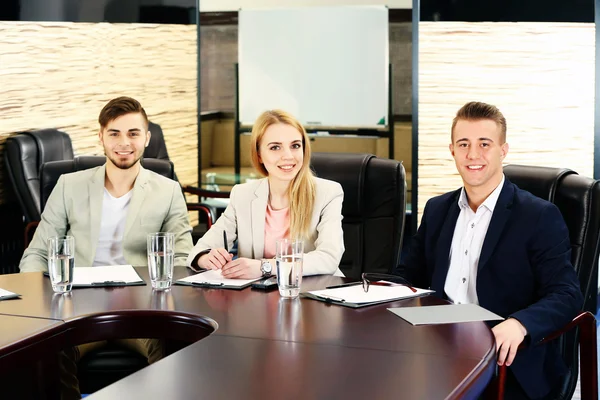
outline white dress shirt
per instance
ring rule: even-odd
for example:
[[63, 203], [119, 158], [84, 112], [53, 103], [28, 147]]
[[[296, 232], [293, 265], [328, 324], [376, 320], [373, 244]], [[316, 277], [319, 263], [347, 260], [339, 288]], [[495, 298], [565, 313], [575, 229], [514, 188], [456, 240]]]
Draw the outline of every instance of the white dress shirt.
[[450, 264], [445, 283], [444, 290], [449, 299], [455, 303], [460, 304], [468, 303], [479, 304], [476, 288], [477, 273], [480, 255], [483, 244], [493, 213], [496, 204], [505, 181], [504, 174], [501, 181], [496, 188], [478, 208], [476, 213], [470, 208], [464, 186], [461, 192], [458, 202], [461, 211], [458, 217], [454, 232], [449, 256]]
[[133, 194], [133, 190], [118, 198], [113, 197], [105, 187], [102, 208], [101, 223], [98, 242], [94, 259], [93, 266], [118, 265], [127, 264], [123, 254], [123, 238], [129, 205]]

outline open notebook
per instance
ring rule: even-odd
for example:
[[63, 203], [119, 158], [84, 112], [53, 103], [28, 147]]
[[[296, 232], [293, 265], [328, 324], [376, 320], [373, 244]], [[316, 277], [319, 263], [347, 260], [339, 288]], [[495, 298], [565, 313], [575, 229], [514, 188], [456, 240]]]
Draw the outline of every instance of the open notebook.
[[434, 292], [431, 290], [415, 288], [417, 292], [413, 292], [410, 287], [400, 285], [398, 286], [370, 286], [368, 292], [365, 292], [361, 284], [356, 285], [322, 290], [311, 291], [302, 293], [303, 296], [317, 300], [349, 307], [356, 308], [398, 300], [424, 296]]
[[251, 285], [252, 282], [262, 279], [262, 277], [251, 279], [229, 279], [223, 277], [220, 270], [209, 270], [175, 281], [175, 284], [200, 287], [230, 289], [242, 289]]

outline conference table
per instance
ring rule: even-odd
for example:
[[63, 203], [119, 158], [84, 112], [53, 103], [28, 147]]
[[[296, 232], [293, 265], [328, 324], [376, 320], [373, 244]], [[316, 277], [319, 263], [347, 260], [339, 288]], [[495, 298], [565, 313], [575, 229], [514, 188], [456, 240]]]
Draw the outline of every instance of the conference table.
[[[6, 371], [36, 356], [47, 358], [66, 347], [96, 340], [143, 337], [161, 337], [189, 342], [188, 346], [145, 368], [89, 396], [91, 400], [120, 398], [219, 399], [247, 398], [276, 399], [337, 399], [371, 398], [442, 399], [478, 398], [492, 378], [495, 370], [495, 347], [492, 332], [484, 322], [437, 325], [413, 326], [386, 309], [390, 307], [411, 307], [444, 304], [444, 300], [430, 296], [353, 309], [305, 298], [289, 300], [280, 297], [278, 291], [265, 292], [250, 288], [235, 290], [191, 287], [175, 285], [168, 291], [153, 291], [150, 285], [109, 288], [74, 289], [69, 295], [54, 294], [49, 281], [42, 273], [0, 275], [0, 288], [21, 294], [21, 299], [0, 301], [0, 371]], [[313, 290], [344, 282], [349, 279], [330, 276], [304, 277], [302, 291]], [[192, 274], [184, 268], [175, 268], [174, 280]], [[149, 283], [147, 267], [136, 267], [140, 276]]]

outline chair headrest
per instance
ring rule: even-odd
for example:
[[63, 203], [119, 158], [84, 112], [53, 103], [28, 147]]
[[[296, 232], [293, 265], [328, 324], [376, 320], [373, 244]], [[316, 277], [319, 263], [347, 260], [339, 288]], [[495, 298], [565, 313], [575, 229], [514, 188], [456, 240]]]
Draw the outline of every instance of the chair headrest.
[[556, 168], [513, 164], [505, 166], [503, 170], [505, 175], [512, 183], [536, 196], [554, 203], [555, 194], [560, 181], [567, 175], [578, 174], [574, 171], [566, 168]]
[[[75, 172], [100, 166], [106, 162], [106, 158], [102, 156], [79, 156], [72, 160], [61, 160], [44, 163], [41, 168], [40, 175], [40, 197], [41, 209], [43, 210], [48, 199], [60, 176], [64, 174]], [[149, 159], [142, 159], [142, 164], [145, 168], [170, 179], [174, 179], [174, 170], [173, 163], [167, 160]]]
[[342, 214], [345, 216], [360, 216], [363, 209], [365, 199], [363, 197], [367, 164], [376, 156], [369, 154], [339, 153], [313, 153], [311, 160], [311, 168], [315, 173], [317, 177], [331, 180], [340, 183], [344, 189], [344, 198]]

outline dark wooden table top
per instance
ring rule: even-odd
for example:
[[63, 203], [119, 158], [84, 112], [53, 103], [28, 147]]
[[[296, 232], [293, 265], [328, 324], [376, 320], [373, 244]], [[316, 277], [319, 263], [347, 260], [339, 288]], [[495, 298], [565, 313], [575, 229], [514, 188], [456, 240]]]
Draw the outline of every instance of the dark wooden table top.
[[[207, 398], [358, 398], [362, 397], [385, 398], [425, 398], [455, 398], [480, 394], [489, 381], [495, 367], [494, 342], [490, 329], [481, 322], [414, 327], [388, 311], [388, 307], [442, 304], [442, 300], [432, 296], [355, 309], [333, 305], [305, 298], [292, 300], [282, 299], [276, 290], [268, 293], [247, 288], [241, 291], [174, 286], [167, 292], [154, 292], [149, 285], [118, 288], [75, 289], [67, 296], [53, 294], [48, 278], [39, 273], [0, 275], [0, 288], [22, 294], [22, 300], [0, 302], [0, 314], [7, 314], [61, 320], [68, 325], [87, 316], [126, 310], [160, 310], [201, 316], [217, 326], [214, 333], [157, 363], [95, 394], [93, 398], [111, 398], [130, 391], [140, 397], [157, 398], [163, 393], [170, 398], [192, 398], [199, 394]], [[320, 289], [341, 282], [342, 278], [330, 276], [304, 277], [302, 290]], [[189, 275], [188, 270], [176, 268], [175, 279]], [[116, 328], [107, 333], [113, 338], [127, 335]], [[138, 268], [141, 277], [149, 283], [147, 268]]]

